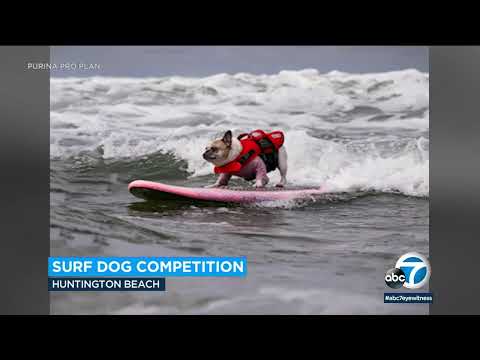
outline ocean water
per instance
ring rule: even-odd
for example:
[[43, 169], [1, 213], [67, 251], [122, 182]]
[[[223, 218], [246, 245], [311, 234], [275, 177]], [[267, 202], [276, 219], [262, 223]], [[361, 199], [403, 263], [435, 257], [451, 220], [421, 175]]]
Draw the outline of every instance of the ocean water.
[[[195, 278], [168, 278], [166, 293], [51, 293], [51, 312], [57, 314], [427, 314], [429, 305], [401, 305], [383, 304], [384, 274], [402, 254], [413, 250], [428, 256], [429, 205], [429, 75], [413, 69], [385, 73], [355, 74], [338, 72], [320, 73], [312, 68], [299, 71], [282, 71], [274, 75], [222, 74], [207, 77], [119, 78], [51, 78], [51, 256], [248, 256], [249, 272], [247, 279]], [[288, 180], [291, 187], [323, 186], [327, 193], [316, 200], [252, 205], [203, 205], [192, 202], [145, 202], [127, 193], [129, 181], [140, 179], [190, 186], [202, 186], [215, 182], [211, 167], [201, 156], [207, 142], [230, 128], [235, 134], [257, 129], [285, 131], [289, 167]], [[231, 184], [246, 187], [253, 186], [238, 178]], [[280, 178], [276, 172], [269, 174], [272, 185]]]

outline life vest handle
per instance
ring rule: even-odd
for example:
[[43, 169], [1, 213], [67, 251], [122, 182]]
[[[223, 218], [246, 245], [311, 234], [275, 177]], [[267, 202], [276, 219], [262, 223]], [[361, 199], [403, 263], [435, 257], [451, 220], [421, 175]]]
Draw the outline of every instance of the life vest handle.
[[[272, 151], [278, 150], [276, 148], [276, 147], [265, 132], [261, 130], [256, 130], [249, 133], [243, 133], [238, 136], [237, 139], [240, 140], [245, 136], [253, 140], [259, 146], [261, 150], [268, 149], [272, 149]], [[259, 131], [263, 134], [262, 138], [258, 139], [252, 136], [251, 134], [255, 132], [259, 132]]]

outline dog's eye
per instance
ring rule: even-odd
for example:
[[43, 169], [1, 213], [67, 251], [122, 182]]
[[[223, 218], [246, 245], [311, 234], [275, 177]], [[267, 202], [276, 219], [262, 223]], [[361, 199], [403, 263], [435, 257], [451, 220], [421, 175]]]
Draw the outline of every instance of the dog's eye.
[[217, 151], [217, 148], [215, 147], [211, 147], [212, 152], [213, 151]]

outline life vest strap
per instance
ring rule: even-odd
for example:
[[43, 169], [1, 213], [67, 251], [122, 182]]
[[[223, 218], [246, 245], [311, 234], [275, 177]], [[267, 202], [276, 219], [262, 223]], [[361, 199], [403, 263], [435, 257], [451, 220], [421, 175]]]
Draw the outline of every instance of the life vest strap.
[[238, 159], [237, 162], [238, 162], [242, 165], [244, 165], [254, 154], [255, 156], [255, 152], [254, 150], [250, 150]]

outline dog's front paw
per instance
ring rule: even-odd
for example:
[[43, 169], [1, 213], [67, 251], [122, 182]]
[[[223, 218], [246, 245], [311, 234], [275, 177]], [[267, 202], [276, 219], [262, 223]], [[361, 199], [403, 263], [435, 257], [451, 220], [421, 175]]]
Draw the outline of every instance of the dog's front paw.
[[260, 181], [256, 181], [255, 184], [255, 188], [266, 188], [264, 187], [268, 184], [268, 180], [264, 180], [266, 179]]
[[263, 177], [265, 178], [258, 179], [258, 177], [256, 181], [255, 182], [255, 187], [258, 188], [264, 188], [269, 182], [269, 178], [267, 177]]

